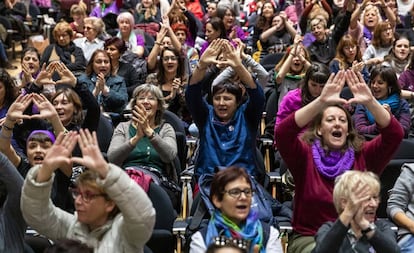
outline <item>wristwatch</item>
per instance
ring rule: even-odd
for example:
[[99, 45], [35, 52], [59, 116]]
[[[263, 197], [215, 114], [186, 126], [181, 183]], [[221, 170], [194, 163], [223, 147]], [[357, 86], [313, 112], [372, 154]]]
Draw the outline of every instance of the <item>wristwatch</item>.
[[366, 229], [362, 230], [361, 231], [363, 235], [364, 233], [364, 235], [370, 232], [375, 230], [376, 229], [376, 225], [374, 223], [370, 223], [368, 227]]

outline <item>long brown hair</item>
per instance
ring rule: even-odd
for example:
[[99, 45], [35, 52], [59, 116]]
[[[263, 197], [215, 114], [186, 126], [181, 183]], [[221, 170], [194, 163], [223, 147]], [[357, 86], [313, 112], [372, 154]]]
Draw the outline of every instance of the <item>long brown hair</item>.
[[393, 41], [388, 45], [385, 45], [383, 41], [382, 40], [381, 35], [382, 31], [383, 31], [389, 28], [394, 29], [389, 21], [382, 21], [378, 23], [378, 24], [375, 28], [373, 34], [373, 38], [371, 42], [372, 45], [377, 48], [380, 47], [386, 46], [390, 46], [391, 45]]
[[341, 70], [347, 69], [351, 67], [348, 62], [344, 52], [344, 48], [348, 46], [349, 47], [355, 46], [356, 48], [356, 53], [355, 60], [358, 62], [362, 61], [362, 56], [359, 44], [356, 41], [351, 35], [348, 34], [343, 36], [339, 42], [337, 47], [336, 50], [336, 55], [334, 59], [335, 59], [339, 62], [339, 66]]

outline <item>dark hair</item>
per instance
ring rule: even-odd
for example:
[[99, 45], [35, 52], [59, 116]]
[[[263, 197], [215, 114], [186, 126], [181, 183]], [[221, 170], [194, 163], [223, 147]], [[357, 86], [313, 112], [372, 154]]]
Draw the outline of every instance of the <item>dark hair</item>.
[[[277, 10], [276, 9], [272, 1], [268, 0], [267, 0], [262, 3], [262, 7], [260, 8], [261, 12], [262, 13], [258, 16], [256, 24], [256, 27], [260, 29], [263, 29], [267, 26], [265, 25], [271, 25], [273, 21], [273, 19], [276, 15]], [[263, 15], [263, 9], [265, 5], [265, 4], [269, 3], [271, 4], [273, 8], [273, 12], [274, 14], [270, 20], [267, 20]]]
[[77, 240], [71, 239], [66, 239], [68, 238], [59, 240], [53, 245], [45, 249], [44, 253], [93, 253], [94, 249], [81, 242]]
[[101, 53], [108, 57], [110, 66], [110, 72], [112, 75], [112, 65], [110, 59], [111, 59], [109, 55], [106, 51], [102, 49], [97, 49], [99, 50], [95, 50], [95, 51], [92, 55], [86, 67], [85, 73], [89, 76], [89, 75], [93, 74], [93, 68], [94, 58], [97, 57], [98, 54]]
[[163, 56], [164, 58], [164, 53], [167, 51], [171, 51], [178, 59], [177, 61], [178, 67], [176, 71], [176, 77], [179, 78], [183, 79], [185, 75], [185, 61], [184, 56], [181, 51], [173, 47], [164, 47], [160, 54], [160, 58], [158, 66], [158, 71], [157, 75], [158, 85], [161, 85], [167, 82], [165, 74], [164, 64], [163, 66], [162, 61]]
[[394, 68], [387, 66], [378, 66], [373, 68], [370, 74], [370, 78], [369, 85], [371, 88], [371, 84], [374, 79], [378, 76], [385, 82], [387, 83], [388, 89], [388, 96], [389, 96], [396, 93], [396, 94], [400, 95], [401, 93], [401, 88], [398, 81], [396, 72], [395, 72]]
[[241, 102], [243, 93], [241, 88], [238, 84], [234, 84], [229, 82], [223, 82], [213, 86], [212, 92], [212, 96], [213, 98], [215, 94], [220, 94], [224, 92], [227, 92], [233, 94], [236, 98], [236, 102], [239, 104]]
[[105, 40], [104, 47], [105, 49], [111, 45], [114, 45], [118, 50], [120, 54], [121, 55], [126, 52], [128, 48], [127, 47], [125, 43], [125, 41], [120, 38], [116, 37], [112, 37]]
[[221, 18], [222, 19], [223, 19], [225, 15], [227, 10], [229, 10], [233, 16], [236, 16], [236, 14], [233, 8], [231, 8], [231, 6], [227, 4], [224, 4], [217, 6], [217, 17]]
[[[403, 33], [401, 34], [395, 33], [394, 37], [395, 37], [393, 44], [390, 50], [389, 51], [388, 55], [384, 57], [384, 61], [388, 61], [390, 62], [397, 58], [395, 55], [395, 49], [397, 42], [404, 39], [408, 41], [409, 48], [408, 49], [409, 54], [406, 56], [408, 57], [402, 60], [407, 60], [411, 58], [410, 56], [412, 55], [411, 53], [410, 44], [411, 44], [410, 40], [407, 35], [408, 34]], [[401, 59], [397, 59], [400, 60], [401, 62]]]
[[308, 104], [315, 99], [311, 94], [309, 90], [309, 86], [308, 84], [310, 80], [320, 84], [325, 84], [329, 78], [330, 74], [330, 71], [328, 67], [324, 64], [323, 64], [315, 62], [307, 69], [301, 88], [302, 105], [304, 106]]
[[29, 47], [25, 48], [22, 52], [21, 57], [21, 62], [22, 62], [24, 57], [26, 53], [31, 52], [35, 53], [37, 56], [37, 57], [39, 60], [40, 62], [40, 56], [41, 58], [39, 51], [34, 47]]
[[317, 114], [313, 121], [312, 125], [306, 131], [302, 137], [303, 140], [309, 144], [311, 144], [316, 140], [314, 139], [319, 139], [323, 146], [323, 141], [317, 132], [319, 128], [320, 129], [325, 111], [331, 107], [337, 107], [345, 112], [348, 123], [348, 134], [346, 143], [344, 147], [344, 150], [348, 148], [348, 147], [352, 147], [357, 153], [362, 149], [362, 145], [365, 139], [360, 135], [358, 133], [353, 122], [352, 117], [348, 110], [343, 107], [344, 106], [338, 105], [331, 105], [327, 106]]
[[2, 82], [4, 86], [5, 89], [4, 102], [3, 106], [10, 106], [14, 101], [17, 96], [17, 89], [15, 85], [14, 81], [10, 75], [6, 70], [7, 69], [0, 68], [0, 82]]
[[66, 87], [62, 87], [57, 89], [55, 94], [54, 94], [50, 100], [53, 105], [53, 101], [60, 95], [63, 94], [69, 101], [73, 103], [74, 107], [74, 113], [71, 122], [73, 124], [79, 126], [82, 124], [83, 120], [83, 116], [82, 103], [80, 98], [78, 94], [71, 88]]
[[226, 39], [227, 37], [226, 30], [223, 22], [221, 18], [217, 17], [212, 17], [207, 23], [211, 24], [214, 30], [219, 31], [220, 31], [220, 35], [219, 38]]
[[231, 166], [229, 167], [221, 170], [216, 173], [215, 174], [212, 181], [210, 189], [210, 199], [212, 199], [215, 195], [220, 202], [223, 199], [224, 193], [225, 188], [227, 184], [240, 178], [244, 178], [252, 187], [251, 182], [251, 181], [249, 176], [245, 169], [237, 166]]

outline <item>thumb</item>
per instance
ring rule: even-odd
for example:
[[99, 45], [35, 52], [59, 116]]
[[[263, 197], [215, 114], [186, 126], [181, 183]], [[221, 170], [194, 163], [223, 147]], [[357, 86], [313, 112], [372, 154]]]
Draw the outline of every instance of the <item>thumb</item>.
[[259, 245], [255, 245], [253, 248], [253, 253], [259, 253], [260, 247]]

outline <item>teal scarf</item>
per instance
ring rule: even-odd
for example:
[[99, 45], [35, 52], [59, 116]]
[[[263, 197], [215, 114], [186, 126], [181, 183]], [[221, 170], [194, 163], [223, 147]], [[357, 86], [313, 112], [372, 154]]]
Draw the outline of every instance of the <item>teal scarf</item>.
[[[391, 107], [391, 111], [395, 116], [395, 114], [398, 110], [400, 105], [400, 98], [399, 94], [395, 93], [386, 98], [386, 99], [377, 100], [381, 105], [386, 104], [387, 104]], [[369, 124], [373, 124], [375, 123], [375, 119], [368, 109], [366, 110], [366, 114], [368, 121], [371, 123]]]
[[263, 245], [263, 229], [261, 224], [257, 217], [257, 213], [255, 211], [251, 210], [245, 222], [240, 227], [228, 218], [223, 215], [219, 210], [215, 210], [209, 222], [206, 235], [205, 242], [206, 246], [207, 246], [214, 242], [214, 238], [218, 236], [225, 236], [229, 238], [244, 239], [250, 241], [250, 250], [247, 252], [253, 252], [253, 247], [257, 244], [260, 248], [260, 253], [264, 253], [266, 245]]

